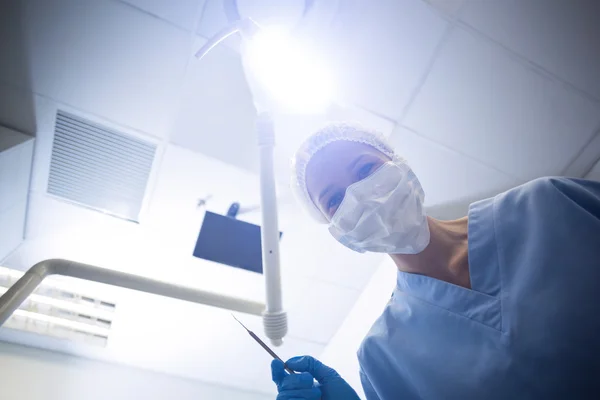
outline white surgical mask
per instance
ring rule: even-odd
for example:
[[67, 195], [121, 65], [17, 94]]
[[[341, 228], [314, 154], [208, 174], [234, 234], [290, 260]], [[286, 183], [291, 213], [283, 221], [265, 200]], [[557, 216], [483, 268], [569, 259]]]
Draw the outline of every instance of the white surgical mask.
[[429, 228], [423, 205], [424, 199], [424, 192], [417, 178], [408, 165], [401, 163], [387, 162], [368, 177], [349, 186], [346, 190], [345, 197], [332, 218], [329, 227], [330, 233], [341, 243], [352, 250], [363, 253], [367, 251], [395, 254], [418, 254], [429, 244], [430, 236]]

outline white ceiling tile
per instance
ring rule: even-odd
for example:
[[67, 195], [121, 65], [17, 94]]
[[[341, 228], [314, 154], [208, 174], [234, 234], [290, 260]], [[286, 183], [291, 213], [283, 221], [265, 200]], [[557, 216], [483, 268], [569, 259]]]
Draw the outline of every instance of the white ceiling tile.
[[35, 92], [106, 118], [141, 130], [154, 135], [164, 135], [173, 110], [173, 106], [190, 52], [191, 35], [167, 23], [119, 2], [63, 0], [50, 2], [41, 0], [32, 0], [24, 2], [26, 11], [25, 15], [27, 59], [24, 63], [29, 70], [30, 84]]
[[344, 256], [337, 258], [340, 262], [331, 262], [317, 274], [317, 278], [322, 281], [357, 290], [362, 290], [368, 282], [385, 255], [378, 253], [370, 253], [360, 254], [348, 249], [336, 241], [331, 237], [329, 241], [331, 246], [327, 254]]
[[309, 278], [356, 290], [362, 290], [375, 271], [383, 255], [375, 253], [360, 254], [348, 249], [336, 241], [329, 232], [326, 225], [318, 224], [313, 221], [298, 207], [294, 213], [296, 217], [294, 221], [289, 224], [290, 230], [284, 230], [284, 235], [281, 242], [281, 262], [284, 278], [294, 280], [298, 277]]
[[192, 30], [197, 23], [196, 19], [200, 18], [200, 12], [204, 4], [205, 0], [179, 0], [175, 1], [169, 0], [121, 0], [142, 10], [173, 23], [176, 25], [188, 30]]
[[582, 177], [590, 170], [596, 161], [600, 159], [600, 131], [598, 131], [594, 137], [586, 144], [582, 150], [566, 169], [563, 171], [563, 175], [575, 177]]
[[33, 96], [29, 90], [7, 85], [0, 83], [0, 125], [7, 126], [24, 133], [31, 135], [35, 135], [36, 129], [36, 119], [33, 101]]
[[23, 241], [20, 247], [14, 251], [3, 260], [2, 261], [2, 266], [9, 268], [20, 270], [26, 270], [34, 265], [31, 258], [31, 248], [35, 246], [29, 241]]
[[8, 149], [3, 150], [0, 154], [0, 211], [4, 211], [9, 207], [20, 201], [26, 201], [30, 181], [33, 147], [34, 142], [30, 139], [25, 143], [21, 143]]
[[45, 191], [47, 185], [54, 133], [55, 121], [58, 105], [54, 102], [40, 96], [31, 94], [31, 101], [32, 103], [30, 112], [33, 117], [33, 122], [31, 123], [35, 128], [34, 162], [32, 167], [32, 171], [30, 189], [41, 192]]
[[462, 20], [519, 54], [574, 85], [600, 99], [600, 23], [600, 2], [593, 0], [513, 0], [491, 1], [470, 0], [461, 13]]
[[405, 158], [419, 179], [424, 189], [426, 205], [430, 206], [453, 202], [459, 200], [479, 195], [487, 194], [496, 190], [502, 190], [517, 184], [518, 182], [509, 176], [466, 157], [404, 128], [399, 128], [392, 137], [392, 142], [401, 156]]
[[[223, 46], [217, 46], [205, 57], [201, 60], [193, 58], [190, 62], [184, 82], [181, 98], [177, 105], [170, 136], [172, 142], [236, 166], [255, 171], [258, 165], [258, 149], [254, 127], [256, 114], [238, 54]], [[206, 41], [202, 39], [197, 39], [195, 49], [199, 49]]]
[[600, 182], [600, 159], [595, 165], [588, 173], [585, 177], [585, 179], [594, 180]]
[[15, 129], [9, 128], [5, 126], [0, 124], [0, 157], [2, 157], [2, 153], [25, 142], [29, 141], [34, 137], [23, 133]]
[[363, 0], [352, 3], [342, 8], [332, 29], [328, 33], [335, 38], [330, 45], [332, 60], [336, 66], [336, 75], [340, 80], [340, 87], [345, 89], [341, 96], [374, 111], [392, 118], [399, 117], [419, 84], [447, 27], [447, 23], [421, 0], [388, 0], [375, 2]]
[[[168, 145], [162, 160], [155, 190], [153, 194], [149, 212], [150, 216], [153, 220], [160, 220], [164, 219], [173, 220], [174, 216], [183, 220], [172, 221], [175, 224], [179, 224], [189, 217], [189, 213], [197, 211], [197, 203], [199, 199], [208, 198], [206, 206], [209, 211], [224, 214], [233, 202], [240, 202], [242, 207], [255, 206], [259, 201], [259, 186], [258, 177], [250, 172], [223, 162], [212, 157], [175, 145]], [[249, 215], [241, 214], [239, 219], [246, 219]]]
[[302, 18], [306, 8], [306, 0], [288, 0], [284, 2], [277, 0], [236, 0], [239, 14], [242, 18], [249, 17], [253, 19], [263, 26], [295, 26]]
[[21, 201], [11, 204], [8, 208], [0, 209], [0, 262], [2, 262], [4, 258], [10, 255], [23, 241], [24, 223], [26, 212], [26, 203], [25, 199], [21, 199]]
[[457, 15], [466, 2], [468, 0], [423, 0], [429, 3], [434, 7], [447, 14], [451, 16]]
[[0, 3], [0, 54], [3, 54], [2, 61], [0, 64], [0, 80], [19, 86], [29, 86], [31, 78], [30, 73], [29, 56], [26, 44], [26, 22], [24, 17], [27, 6], [24, 1], [16, 0], [5, 0]]
[[406, 116], [404, 123], [419, 133], [519, 178], [528, 179], [539, 176], [560, 173], [594, 133], [600, 120], [599, 106], [562, 85], [528, 68], [509, 56], [505, 50], [461, 29], [455, 29], [444, 47], [426, 81]]
[[290, 286], [284, 286], [284, 290], [290, 288], [284, 292], [290, 294], [289, 299], [288, 315], [290, 331], [290, 336], [304, 339], [310, 341], [324, 344], [329, 341], [352, 308], [360, 292], [357, 290], [345, 288], [317, 280], [310, 281], [308, 286], [303, 286], [301, 282], [295, 281], [293, 290]]

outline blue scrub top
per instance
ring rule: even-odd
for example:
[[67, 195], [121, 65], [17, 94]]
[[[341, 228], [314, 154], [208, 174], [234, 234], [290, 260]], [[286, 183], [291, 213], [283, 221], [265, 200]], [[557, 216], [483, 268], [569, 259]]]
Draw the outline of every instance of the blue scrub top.
[[396, 290], [381, 316], [375, 323], [359, 349], [362, 382], [368, 400], [440, 399], [545, 399], [600, 398], [600, 183], [568, 178], [546, 178], [536, 180], [497, 196], [470, 206], [468, 228], [468, 254], [472, 290], [421, 275], [399, 272]]

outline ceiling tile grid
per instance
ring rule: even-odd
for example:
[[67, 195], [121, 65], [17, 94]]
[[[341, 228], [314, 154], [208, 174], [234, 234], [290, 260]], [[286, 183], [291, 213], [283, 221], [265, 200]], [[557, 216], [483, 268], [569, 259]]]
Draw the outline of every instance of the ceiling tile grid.
[[461, 155], [488, 167], [505, 173], [520, 181], [546, 175], [573, 174], [580, 176], [600, 155], [594, 146], [593, 135], [600, 127], [600, 104], [595, 88], [600, 80], [600, 49], [597, 17], [600, 13], [599, 3], [585, 0], [566, 2], [558, 0], [496, 1], [458, 0], [449, 1], [425, 0], [454, 26], [436, 57], [431, 69], [401, 122], [414, 133], [437, 142]]
[[488, 195], [495, 190], [505, 189], [518, 185], [520, 181], [507, 174], [478, 162], [432, 140], [404, 127], [399, 126], [392, 137], [392, 142], [400, 154], [405, 158], [418, 177], [424, 189], [426, 206], [430, 207], [458, 201], [467, 198], [475, 198], [479, 195]]
[[183, 82], [179, 98], [176, 104], [170, 129], [169, 139], [173, 143], [213, 157], [232, 165], [252, 171], [258, 171], [258, 148], [254, 125], [256, 114], [238, 54], [225, 46], [217, 46], [201, 61], [192, 56], [200, 47], [206, 43], [206, 39], [195, 37], [188, 67]]
[[598, 100], [600, 96], [600, 26], [597, 21], [600, 17], [600, 2], [593, 0], [516, 0], [488, 1], [468, 0], [460, 13], [461, 22], [470, 26], [524, 58]]
[[[312, 342], [325, 345], [337, 331], [357, 300], [360, 291], [313, 279], [294, 279], [294, 282], [284, 281], [284, 287], [289, 321], [290, 337], [308, 340]], [[340, 268], [339, 274], [343, 273], [343, 268]], [[376, 266], [372, 266], [373, 272]]]
[[36, 115], [35, 115], [32, 95], [29, 90], [13, 85], [6, 84], [0, 81], [0, 123], [5, 126], [17, 131], [33, 136], [36, 131]]
[[563, 171], [563, 175], [567, 176], [584, 177], [596, 162], [600, 161], [600, 128], [595, 135], [584, 147], [568, 167]]
[[559, 174], [590, 139], [600, 123], [599, 104], [566, 87], [560, 83], [527, 67], [510, 55], [506, 50], [483, 39], [475, 33], [456, 27], [437, 57], [433, 67], [406, 115], [403, 124], [426, 137], [521, 180], [525, 180], [544, 175]]
[[169, 22], [188, 31], [193, 31], [197, 25], [198, 21], [204, 10], [206, 2], [211, 0], [177, 0], [175, 4], [172, 0], [119, 0], [150, 14]]
[[460, 15], [460, 11], [465, 5], [467, 0], [423, 0], [436, 9], [440, 11], [447, 17], [453, 19]]
[[[289, 218], [285, 225], [281, 226], [284, 233], [281, 242], [281, 261], [285, 278], [291, 286], [297, 278], [304, 278], [320, 281], [353, 290], [362, 290], [382, 258], [382, 254], [372, 253], [358, 254], [348, 249], [336, 241], [322, 225], [315, 224], [300, 207], [289, 208], [284, 212], [294, 214], [296, 218]], [[310, 242], [307, 238], [311, 238]]]
[[418, 87], [448, 27], [448, 23], [429, 8], [422, 0], [388, 0], [375, 2], [364, 0], [345, 3], [328, 34], [332, 36], [332, 52], [341, 90], [342, 98], [393, 119], [398, 118]]
[[586, 175], [585, 178], [587, 179], [594, 180], [600, 182], [600, 161], [598, 161]]
[[61, 0], [57, 1], [31, 0], [20, 2], [10, 0], [5, 6], [13, 15], [14, 19], [9, 20], [1, 31], [3, 45], [22, 49], [0, 66], [0, 79], [11, 84], [30, 88], [34, 92], [118, 122], [155, 136], [165, 136], [172, 116], [173, 108], [188, 59], [192, 38], [191, 34], [126, 4], [115, 1], [93, 1]]

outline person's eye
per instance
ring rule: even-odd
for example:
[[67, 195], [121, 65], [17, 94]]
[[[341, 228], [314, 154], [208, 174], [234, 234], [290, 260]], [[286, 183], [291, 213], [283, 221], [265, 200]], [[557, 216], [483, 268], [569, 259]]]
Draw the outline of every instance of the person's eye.
[[369, 176], [372, 172], [375, 165], [376, 164], [371, 162], [364, 165], [358, 170], [358, 179], [360, 180], [364, 179]]
[[335, 212], [341, 203], [344, 197], [344, 194], [340, 192], [336, 192], [332, 197], [331, 196], [327, 203], [327, 210], [332, 216], [334, 212]]

